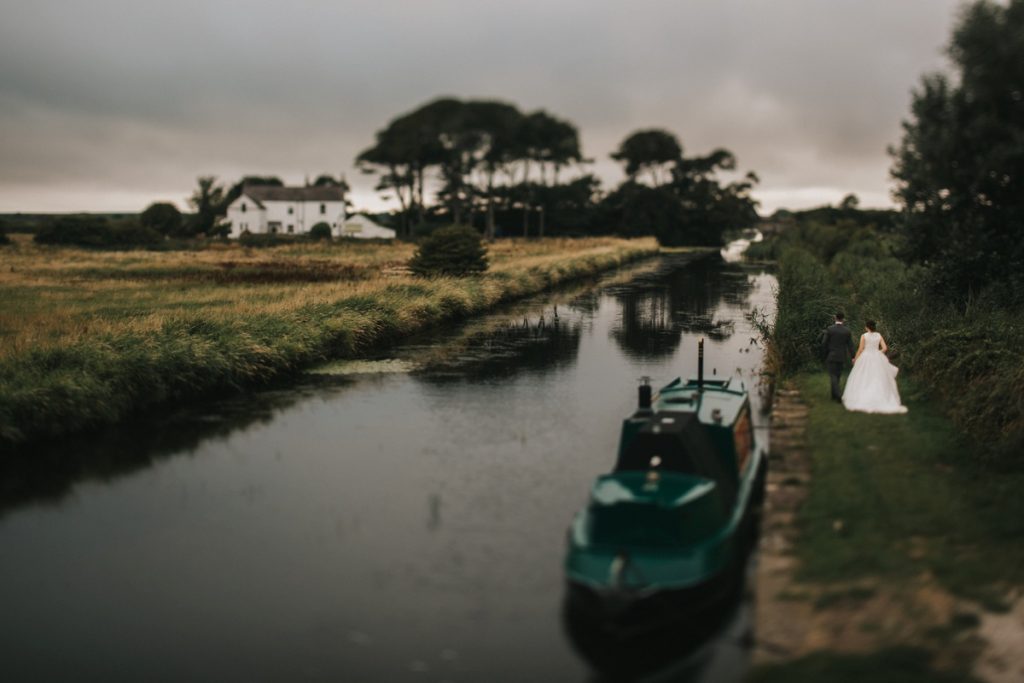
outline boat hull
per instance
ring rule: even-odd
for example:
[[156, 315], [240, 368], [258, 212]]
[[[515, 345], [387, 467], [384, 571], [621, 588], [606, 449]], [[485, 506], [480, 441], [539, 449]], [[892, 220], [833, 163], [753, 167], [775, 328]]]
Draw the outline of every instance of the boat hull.
[[[661, 629], [673, 623], [699, 622], [734, 600], [742, 585], [745, 567], [758, 540], [766, 474], [766, 463], [762, 455], [752, 463], [757, 469], [749, 490], [742, 491], [744, 501], [743, 514], [717, 544], [705, 548], [714, 558], [697, 564], [717, 567], [716, 571], [702, 574], [699, 579], [680, 585], [665, 580], [640, 587], [617, 586], [576, 578], [572, 571], [568, 573], [566, 608], [577, 626], [612, 636], [628, 637], [645, 631]], [[645, 569], [652, 574], [649, 557], [643, 560], [637, 558], [641, 574]], [[661, 555], [660, 562], [669, 566], [675, 558], [670, 553]], [[577, 548], [574, 553], [585, 554], [587, 549]], [[688, 553], [679, 553], [681, 558]]]

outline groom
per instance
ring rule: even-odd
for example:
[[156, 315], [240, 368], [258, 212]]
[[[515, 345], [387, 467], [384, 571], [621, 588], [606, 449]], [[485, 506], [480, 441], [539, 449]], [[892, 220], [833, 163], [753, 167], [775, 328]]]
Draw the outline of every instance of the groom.
[[845, 315], [838, 311], [835, 315], [835, 323], [824, 330], [821, 336], [822, 349], [826, 354], [825, 360], [831, 383], [831, 398], [836, 401], [841, 401], [840, 382], [841, 375], [846, 363], [846, 358], [854, 358], [854, 346], [851, 332], [844, 324]]

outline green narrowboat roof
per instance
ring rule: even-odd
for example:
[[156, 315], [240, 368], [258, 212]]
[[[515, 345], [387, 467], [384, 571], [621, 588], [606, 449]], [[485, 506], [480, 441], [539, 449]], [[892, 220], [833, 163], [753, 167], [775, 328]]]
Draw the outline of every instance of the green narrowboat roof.
[[684, 384], [679, 378], [660, 390], [652, 406], [655, 411], [695, 411], [700, 422], [704, 424], [727, 426], [731, 425], [736, 421], [745, 402], [746, 390], [731, 387], [734, 380], [705, 380], [702, 392], [694, 379]]
[[702, 477], [673, 473], [667, 473], [628, 471], [599, 476], [592, 489], [592, 501], [600, 505], [612, 505], [620, 503], [649, 503], [664, 508], [680, 507], [703, 495], [715, 486], [714, 482]]

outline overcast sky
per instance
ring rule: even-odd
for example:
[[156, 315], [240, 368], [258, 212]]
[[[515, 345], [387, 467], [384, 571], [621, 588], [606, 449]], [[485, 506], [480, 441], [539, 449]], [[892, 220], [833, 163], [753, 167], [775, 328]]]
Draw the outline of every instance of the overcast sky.
[[200, 173], [232, 181], [245, 174], [273, 174], [294, 185], [325, 171], [348, 175], [358, 208], [381, 208], [371, 180], [353, 168], [353, 159], [388, 120], [438, 96], [501, 98], [528, 110], [544, 108], [579, 125], [584, 152], [608, 188], [621, 181], [623, 173], [607, 156], [623, 137], [641, 127], [664, 127], [678, 134], [688, 156], [724, 146], [737, 154], [740, 169], [757, 171], [762, 212], [838, 202], [846, 192], [856, 192], [865, 206], [890, 204], [887, 145], [898, 141], [910, 94], [923, 72], [946, 67], [944, 49], [960, 3], [954, 0], [457, 0], [296, 0], [286, 3], [204, 0], [146, 1], [0, 0], [0, 211], [140, 210], [156, 198], [173, 201], [182, 207]]

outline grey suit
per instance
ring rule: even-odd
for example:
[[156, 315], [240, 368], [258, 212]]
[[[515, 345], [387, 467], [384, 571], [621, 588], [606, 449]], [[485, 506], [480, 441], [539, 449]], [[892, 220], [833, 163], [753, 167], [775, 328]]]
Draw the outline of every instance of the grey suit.
[[826, 365], [830, 378], [832, 399], [841, 400], [840, 383], [840, 377], [848, 359], [853, 359], [855, 351], [851, 331], [843, 324], [838, 322], [828, 327], [822, 334], [821, 339], [822, 350], [826, 353]]

